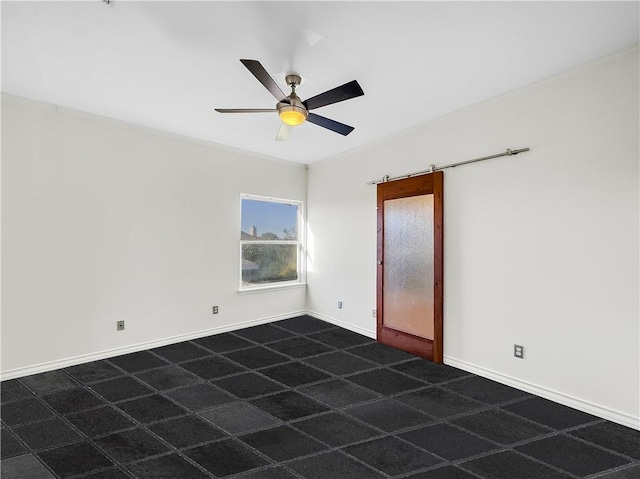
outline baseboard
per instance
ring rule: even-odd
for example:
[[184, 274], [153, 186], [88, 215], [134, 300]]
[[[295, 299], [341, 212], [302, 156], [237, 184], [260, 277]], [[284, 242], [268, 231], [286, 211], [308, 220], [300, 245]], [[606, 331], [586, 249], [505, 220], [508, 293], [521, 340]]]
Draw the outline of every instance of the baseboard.
[[313, 311], [307, 311], [306, 313], [308, 315], [343, 328], [374, 339], [376, 338], [376, 332], [355, 326], [332, 317], [327, 316]]
[[445, 355], [444, 358], [444, 363], [451, 366], [495, 381], [555, 402], [602, 418], [634, 429], [640, 430], [640, 418], [593, 403], [541, 386], [534, 384], [488, 369]]
[[189, 340], [263, 324], [269, 323], [302, 315], [307, 314], [305, 310], [279, 315], [271, 316], [238, 323], [160, 339], [111, 349], [93, 353], [71, 357], [53, 361], [0, 372], [0, 381], [8, 380], [45, 372], [112, 357], [154, 348]]

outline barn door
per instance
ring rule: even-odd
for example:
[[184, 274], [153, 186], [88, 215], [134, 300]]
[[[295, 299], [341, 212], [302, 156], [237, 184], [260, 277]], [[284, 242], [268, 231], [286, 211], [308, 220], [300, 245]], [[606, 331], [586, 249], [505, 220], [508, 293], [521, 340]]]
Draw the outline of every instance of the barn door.
[[430, 174], [377, 184], [378, 263], [377, 270], [377, 340], [382, 343], [440, 363], [443, 358], [443, 172], [435, 172]]

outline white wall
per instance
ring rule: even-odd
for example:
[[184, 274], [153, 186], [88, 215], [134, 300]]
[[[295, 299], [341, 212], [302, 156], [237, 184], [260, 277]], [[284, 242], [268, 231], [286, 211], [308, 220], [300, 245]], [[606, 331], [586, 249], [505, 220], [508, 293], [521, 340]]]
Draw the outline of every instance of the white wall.
[[[146, 343], [237, 328], [250, 322], [277, 318], [305, 310], [306, 288], [239, 295], [238, 246], [240, 223], [240, 193], [246, 193], [306, 200], [306, 170], [303, 166], [270, 161], [122, 123], [4, 95], [2, 99], [2, 363], [3, 379], [128, 350], [141, 348]], [[125, 332], [116, 332], [116, 320], [126, 320]], [[220, 314], [212, 316], [211, 306], [220, 306]]]
[[[454, 113], [349, 154], [311, 165], [308, 180], [310, 255], [308, 307], [316, 315], [374, 336], [375, 322], [370, 313], [375, 306], [376, 240], [376, 188], [366, 181], [427, 169], [431, 163], [440, 165], [530, 146], [531, 152], [447, 170], [445, 174], [445, 263], [444, 346], [445, 362], [637, 428], [640, 427], [639, 287], [638, 104], [638, 48], [633, 49]], [[513, 358], [513, 343], [525, 345], [526, 360]], [[339, 299], [345, 304], [341, 311], [335, 307]]]

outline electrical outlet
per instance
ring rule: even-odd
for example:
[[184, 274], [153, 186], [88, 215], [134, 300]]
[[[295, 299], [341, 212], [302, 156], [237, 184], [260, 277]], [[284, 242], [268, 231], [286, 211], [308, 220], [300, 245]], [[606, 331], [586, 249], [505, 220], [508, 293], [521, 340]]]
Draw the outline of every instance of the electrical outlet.
[[521, 359], [524, 359], [524, 346], [514, 344], [514, 357]]
[[342, 309], [343, 305], [342, 301], [338, 301], [337, 305], [338, 307], [338, 309]]
[[213, 314], [217, 314], [219, 313], [219, 309], [218, 306], [213, 306]]
[[372, 309], [372, 318], [376, 318], [377, 317], [376, 314], [376, 309]]
[[125, 321], [123, 320], [119, 320], [121, 321], [117, 321], [117, 331], [123, 331], [125, 328]]

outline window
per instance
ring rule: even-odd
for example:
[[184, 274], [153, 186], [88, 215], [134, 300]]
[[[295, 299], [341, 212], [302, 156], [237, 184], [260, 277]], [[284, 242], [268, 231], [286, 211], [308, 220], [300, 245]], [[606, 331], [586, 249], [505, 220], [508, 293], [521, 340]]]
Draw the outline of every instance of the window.
[[249, 195], [241, 195], [241, 230], [240, 234], [241, 252], [240, 264], [241, 276], [241, 289], [296, 283], [302, 283], [301, 239], [302, 211], [302, 202]]

